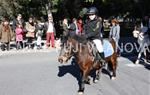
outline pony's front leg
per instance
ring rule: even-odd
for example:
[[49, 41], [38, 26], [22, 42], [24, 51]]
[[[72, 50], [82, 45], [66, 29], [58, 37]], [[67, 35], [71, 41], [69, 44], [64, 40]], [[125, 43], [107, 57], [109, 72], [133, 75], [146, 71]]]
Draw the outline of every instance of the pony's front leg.
[[81, 82], [79, 86], [78, 94], [81, 95], [83, 95], [85, 87], [85, 83], [90, 84], [88, 76], [89, 70], [83, 70], [81, 73]]
[[83, 95], [85, 87], [85, 83], [83, 77], [83, 71], [80, 71], [81, 80], [80, 80], [79, 84], [79, 88], [78, 93], [79, 95]]
[[111, 77], [111, 80], [115, 80], [116, 78], [116, 68], [115, 70], [114, 68], [113, 73]]
[[102, 68], [96, 70], [96, 75], [93, 81], [95, 83], [96, 83], [100, 80], [101, 72]]

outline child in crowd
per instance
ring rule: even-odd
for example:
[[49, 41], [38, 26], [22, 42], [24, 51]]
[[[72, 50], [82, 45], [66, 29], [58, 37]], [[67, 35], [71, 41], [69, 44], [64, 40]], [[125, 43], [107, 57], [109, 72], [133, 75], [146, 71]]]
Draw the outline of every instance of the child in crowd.
[[17, 24], [17, 26], [15, 30], [16, 34], [16, 45], [17, 51], [19, 49], [23, 49], [23, 30], [21, 25], [19, 24]]
[[42, 44], [41, 46], [42, 41], [41, 43], [43, 34], [44, 23], [43, 23], [39, 21], [38, 21], [36, 26], [37, 30], [36, 36], [37, 40], [37, 49], [42, 49]]

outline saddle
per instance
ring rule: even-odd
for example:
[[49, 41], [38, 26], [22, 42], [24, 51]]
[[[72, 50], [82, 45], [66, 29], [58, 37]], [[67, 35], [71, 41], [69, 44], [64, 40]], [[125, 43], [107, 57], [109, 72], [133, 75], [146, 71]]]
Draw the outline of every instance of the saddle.
[[[90, 55], [93, 56], [94, 61], [95, 60], [97, 60], [101, 59], [101, 56], [100, 56], [96, 46], [94, 43], [95, 42], [89, 41], [87, 43], [88, 47], [89, 45], [90, 51]], [[103, 40], [103, 45], [104, 53], [105, 57], [111, 56], [114, 52], [114, 50], [110, 42], [110, 41], [107, 40]]]

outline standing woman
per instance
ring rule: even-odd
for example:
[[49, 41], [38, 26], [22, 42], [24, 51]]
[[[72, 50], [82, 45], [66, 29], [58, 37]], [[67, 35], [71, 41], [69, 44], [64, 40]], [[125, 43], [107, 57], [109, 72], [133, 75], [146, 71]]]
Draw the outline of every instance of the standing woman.
[[116, 48], [117, 46], [116, 51], [117, 53], [118, 51], [118, 44], [120, 37], [120, 29], [119, 22], [115, 19], [114, 19], [111, 21], [112, 25], [111, 30], [110, 28], [109, 38], [113, 38], [114, 39], [116, 43]]
[[0, 26], [0, 42], [2, 43], [1, 46], [1, 50], [4, 51], [7, 49], [8, 51], [10, 48], [10, 42], [13, 37], [13, 33], [11, 28], [9, 24], [9, 22], [7, 18], [3, 18], [2, 22]]
[[77, 24], [77, 20], [78, 19], [74, 18], [73, 17], [72, 22], [69, 27], [69, 35], [74, 36], [72, 35], [77, 35], [79, 31]]
[[121, 52], [119, 49], [119, 45], [120, 35], [120, 27], [119, 22], [120, 21], [116, 20], [116, 28], [117, 34], [116, 43], [117, 47], [116, 45], [117, 49], [117, 52], [120, 56]]
[[27, 31], [26, 38], [27, 36], [27, 40], [28, 48], [32, 48], [33, 50], [33, 42], [35, 35], [35, 28], [36, 30], [35, 26], [35, 22], [34, 24], [33, 19], [34, 18], [30, 17], [28, 22], [26, 23], [26, 27], [25, 27]]

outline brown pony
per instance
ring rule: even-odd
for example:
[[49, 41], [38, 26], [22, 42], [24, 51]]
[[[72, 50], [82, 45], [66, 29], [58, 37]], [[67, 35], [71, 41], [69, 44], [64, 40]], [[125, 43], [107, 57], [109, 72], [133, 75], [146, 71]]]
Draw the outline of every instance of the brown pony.
[[[80, 69], [81, 77], [81, 84], [79, 86], [79, 94], [83, 94], [85, 86], [84, 87], [85, 83], [90, 84], [88, 76], [91, 70], [94, 69], [96, 70], [96, 77], [94, 78], [94, 82], [96, 82], [100, 79], [100, 75], [102, 67], [101, 61], [99, 60], [95, 60], [93, 59], [93, 55], [91, 53], [91, 48], [90, 50], [88, 42], [83, 39], [83, 38], [79, 36], [76, 36], [72, 37], [68, 37], [66, 41], [62, 44], [60, 53], [58, 59], [58, 60], [60, 63], [67, 62], [73, 55], [75, 58], [75, 60]], [[116, 62], [117, 56], [116, 52], [114, 52], [113, 55], [110, 56], [106, 58], [106, 60], [109, 64], [108, 65], [109, 69], [110, 67], [113, 73], [111, 77], [113, 80], [116, 76], [116, 70], [117, 66]], [[115, 47], [115, 43], [113, 39], [110, 40], [110, 41], [112, 45], [114, 50], [116, 50]]]

